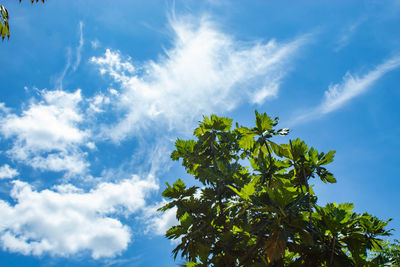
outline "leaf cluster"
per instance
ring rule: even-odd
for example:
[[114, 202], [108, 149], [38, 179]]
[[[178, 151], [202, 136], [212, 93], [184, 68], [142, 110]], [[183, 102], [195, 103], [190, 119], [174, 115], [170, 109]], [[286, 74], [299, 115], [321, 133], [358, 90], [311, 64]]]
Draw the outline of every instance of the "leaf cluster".
[[391, 243], [388, 241], [382, 244], [380, 249], [372, 251], [372, 254], [371, 252], [373, 258], [372, 262], [377, 265], [380, 266], [396, 266], [396, 267], [400, 266], [400, 242], [396, 239]]
[[326, 166], [334, 160], [335, 151], [319, 152], [298, 138], [290, 141], [286, 144], [278, 144], [271, 139], [290, 133], [288, 129], [276, 129], [278, 118], [272, 119], [266, 114], [255, 111], [255, 126], [251, 128], [238, 125], [232, 126], [232, 119], [213, 115], [204, 119], [194, 131], [195, 140], [177, 140], [171, 158], [181, 162], [188, 173], [201, 183], [201, 187], [187, 187], [181, 179], [177, 180], [172, 186], [168, 184], [162, 195], [171, 201], [159, 210], [165, 211], [176, 206], [179, 224], [169, 229], [165, 235], [170, 239], [180, 239], [180, 243], [173, 251], [175, 259], [178, 255], [187, 260], [186, 266], [377, 266], [378, 254], [371, 258], [371, 251], [379, 251], [385, 244], [381, 238], [391, 234], [386, 228], [389, 221], [383, 221], [367, 213], [358, 214], [353, 211], [353, 205], [349, 203], [338, 204], [332, 203], [322, 207], [317, 204], [317, 197], [312, 188], [311, 180], [317, 178], [326, 183], [335, 183], [336, 179]]

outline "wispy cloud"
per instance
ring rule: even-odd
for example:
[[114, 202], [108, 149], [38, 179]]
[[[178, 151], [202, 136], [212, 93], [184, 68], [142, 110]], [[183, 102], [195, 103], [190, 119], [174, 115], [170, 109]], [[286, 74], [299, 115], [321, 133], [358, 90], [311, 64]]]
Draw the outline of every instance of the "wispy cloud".
[[368, 89], [379, 79], [385, 74], [390, 71], [400, 66], [400, 56], [396, 56], [378, 65], [375, 69], [360, 77], [357, 75], [353, 75], [347, 72], [343, 79], [342, 83], [330, 85], [328, 91], [325, 92], [325, 96], [323, 101], [319, 109], [324, 114], [331, 112], [341, 107], [350, 100], [359, 95], [363, 93]]
[[384, 75], [400, 66], [400, 56], [395, 56], [385, 61], [374, 69], [362, 76], [354, 75], [348, 72], [345, 75], [341, 83], [333, 84], [329, 85], [328, 90], [325, 91], [324, 98], [321, 104], [313, 110], [302, 115], [296, 119], [294, 123], [296, 123], [317, 118], [334, 111], [340, 108], [354, 98], [365, 92], [373, 85]]
[[55, 88], [59, 90], [63, 90], [63, 82], [66, 75], [71, 65], [71, 52], [72, 54], [70, 47], [67, 47], [66, 58], [67, 61], [65, 66], [64, 67], [63, 71], [61, 73], [56, 79], [55, 84]]
[[72, 62], [72, 52], [70, 47], [67, 47], [66, 57], [67, 61], [65, 66], [63, 70], [60, 75], [56, 78], [55, 83], [55, 88], [59, 90], [63, 90], [63, 84], [65, 77], [70, 69], [70, 67], [72, 72], [76, 71], [81, 61], [81, 52], [84, 44], [83, 31], [83, 23], [81, 20], [79, 23], [79, 43], [77, 47], [76, 48], [76, 58], [72, 66], [71, 68], [71, 66]]
[[76, 48], [76, 59], [74, 64], [72, 67], [72, 71], [76, 71], [81, 61], [81, 52], [84, 44], [83, 33], [83, 23], [81, 20], [79, 23], [79, 36], [80, 36], [79, 40], [79, 44]]
[[97, 49], [100, 45], [100, 44], [99, 40], [95, 39], [96, 40], [93, 40], [90, 42], [91, 46], [93, 49]]
[[201, 114], [216, 112], [222, 113], [233, 109], [245, 101], [261, 104], [269, 98], [276, 97], [278, 93], [280, 83], [290, 67], [294, 57], [302, 46], [306, 43], [309, 37], [301, 37], [289, 42], [283, 43], [272, 40], [266, 43], [259, 41], [251, 43], [245, 43], [237, 41], [232, 37], [222, 32], [208, 18], [204, 17], [198, 21], [192, 18], [176, 19], [171, 19], [170, 24], [174, 34], [172, 49], [167, 50], [157, 61], [150, 61], [136, 67], [118, 51], [106, 50], [104, 57], [94, 57], [90, 60], [97, 65], [101, 73], [110, 75], [119, 86], [119, 96], [113, 105], [123, 114], [115, 126], [103, 128], [103, 135], [108, 137], [117, 142], [135, 133], [140, 129], [144, 129], [153, 123], [164, 125], [169, 129], [188, 129], [192, 127], [194, 122], [199, 119]]
[[336, 43], [336, 47], [334, 49], [335, 52], [338, 52], [349, 44], [351, 39], [354, 35], [359, 27], [365, 22], [366, 18], [364, 17], [359, 19], [355, 22], [343, 29], [339, 38]]

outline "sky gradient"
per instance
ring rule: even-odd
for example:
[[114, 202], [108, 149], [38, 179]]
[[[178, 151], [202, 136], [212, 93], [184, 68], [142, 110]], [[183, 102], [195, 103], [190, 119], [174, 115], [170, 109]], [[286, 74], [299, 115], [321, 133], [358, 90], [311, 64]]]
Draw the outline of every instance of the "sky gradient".
[[[288, 4], [276, 1], [230, 1], [220, 0], [198, 1], [48, 1], [31, 5], [29, 1], [3, 1], [10, 14], [11, 39], [1, 42], [0, 104], [0, 260], [4, 266], [173, 266], [183, 262], [179, 259], [174, 262], [171, 252], [175, 244], [164, 238], [163, 233], [176, 222], [172, 211], [161, 215], [155, 210], [166, 201], [160, 197], [166, 183], [181, 178], [188, 184], [194, 183], [181, 166], [169, 158], [176, 138], [190, 138], [194, 128], [203, 115], [215, 114], [231, 117], [242, 125], [254, 125], [254, 109], [280, 119], [280, 127], [293, 129], [288, 138], [300, 138], [320, 151], [337, 150], [335, 160], [329, 168], [339, 182], [333, 185], [326, 185], [313, 180], [320, 204], [331, 202], [354, 202], [356, 212], [368, 212], [385, 220], [393, 217], [389, 227], [395, 229], [393, 237], [400, 239], [399, 179], [400, 167], [400, 120], [398, 103], [400, 99], [400, 4], [399, 0], [383, 1], [298, 1]], [[274, 141], [285, 143], [286, 137]]]

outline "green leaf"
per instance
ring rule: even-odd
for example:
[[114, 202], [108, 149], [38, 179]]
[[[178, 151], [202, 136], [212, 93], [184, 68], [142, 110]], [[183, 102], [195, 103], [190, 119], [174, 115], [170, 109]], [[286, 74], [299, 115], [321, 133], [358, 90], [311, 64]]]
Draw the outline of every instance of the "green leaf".
[[322, 152], [322, 158], [320, 158], [320, 160], [316, 163], [319, 165], [325, 165], [332, 162], [334, 158], [336, 151], [330, 151], [326, 154], [323, 154]]
[[308, 149], [308, 147], [306, 143], [298, 138], [294, 140], [291, 140], [290, 143], [290, 151], [292, 156], [291, 159], [297, 162], [298, 161], [305, 159]]
[[185, 183], [180, 179], [179, 179], [173, 184], [172, 188], [169, 184], [170, 183], [166, 183], [167, 187], [162, 193], [162, 197], [163, 196], [167, 198], [177, 198], [181, 196], [184, 191], [186, 187]]
[[277, 132], [276, 130], [276, 134], [284, 136], [289, 134], [290, 130], [291, 129], [285, 128], [281, 129], [280, 128]]
[[278, 118], [276, 118], [273, 120], [265, 113], [258, 113], [257, 109], [256, 111], [255, 109], [256, 121], [256, 125], [259, 134], [264, 135], [265, 132], [267, 132], [277, 125]]
[[329, 173], [325, 173], [327, 174], [323, 176], [324, 180], [330, 183], [335, 183], [337, 182], [333, 175], [334, 174]]
[[227, 185], [227, 187], [231, 189], [233, 191], [239, 196], [243, 198], [244, 198], [243, 194], [234, 187], [230, 185]]
[[176, 150], [174, 150], [171, 154], [171, 159], [175, 161], [179, 160], [180, 157], [180, 153]]
[[186, 233], [186, 232], [182, 227], [178, 226], [173, 226], [173, 227], [168, 230], [167, 229], [166, 236], [169, 239], [174, 239], [178, 238], [182, 235]]
[[209, 116], [211, 117], [203, 116], [203, 120], [204, 121], [200, 122], [199, 127], [194, 130], [194, 135], [199, 138], [200, 137], [204, 134], [211, 131], [229, 131], [231, 127], [232, 123], [232, 119], [225, 117], [221, 117], [214, 115]]
[[243, 229], [238, 226], [234, 225], [233, 225], [232, 229], [233, 233], [243, 232]]
[[184, 265], [187, 267], [194, 267], [199, 266], [202, 264], [195, 262], [192, 261], [188, 262]]
[[257, 185], [260, 179], [260, 176], [255, 176], [252, 180], [241, 189], [241, 193], [246, 196], [249, 197], [254, 194]]
[[275, 154], [279, 157], [283, 157], [288, 158], [290, 157], [290, 153], [287, 146], [283, 145], [279, 145], [271, 141], [268, 142], [272, 149]]
[[244, 185], [239, 192], [236, 188], [235, 188], [229, 185], [227, 187], [231, 189], [238, 195], [245, 200], [249, 200], [250, 198], [254, 193], [256, 189], [256, 187], [260, 179], [260, 176], [255, 176], [249, 183]]
[[186, 213], [180, 218], [181, 226], [185, 229], [187, 230], [192, 224], [193, 222], [193, 218], [188, 212], [184, 212]]
[[240, 148], [247, 150], [249, 150], [253, 148], [255, 142], [254, 139], [255, 133], [249, 129], [244, 127], [242, 127], [237, 129], [241, 136], [238, 143], [239, 143]]
[[318, 151], [312, 147], [311, 147], [309, 151], [308, 150], [309, 160], [310, 160], [312, 164], [317, 164], [318, 160]]
[[177, 139], [175, 143], [176, 150], [172, 152], [171, 157], [173, 160], [177, 160], [180, 158], [190, 154], [191, 153], [193, 153], [196, 142], [193, 140], [185, 140]]

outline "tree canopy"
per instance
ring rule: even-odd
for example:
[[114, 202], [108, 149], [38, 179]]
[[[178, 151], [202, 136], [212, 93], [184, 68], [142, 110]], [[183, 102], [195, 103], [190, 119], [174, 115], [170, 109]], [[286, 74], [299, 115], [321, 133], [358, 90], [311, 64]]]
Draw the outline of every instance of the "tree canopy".
[[164, 211], [175, 208], [179, 224], [169, 229], [166, 234], [167, 238], [180, 240], [173, 252], [174, 257], [180, 256], [187, 260], [186, 266], [362, 266], [380, 266], [390, 251], [385, 254], [380, 253], [386, 244], [382, 238], [390, 235], [391, 230], [385, 229], [390, 220], [384, 221], [368, 213], [359, 214], [353, 211], [353, 204], [349, 203], [319, 205], [311, 182], [315, 177], [326, 183], [335, 183], [336, 179], [326, 166], [334, 160], [335, 151], [321, 152], [298, 138], [283, 144], [277, 144], [275, 138], [289, 134], [289, 129], [276, 129], [278, 118], [272, 119], [266, 114], [255, 111], [255, 126], [251, 128], [238, 125], [232, 128], [232, 119], [213, 115], [204, 119], [194, 131], [195, 140], [177, 140], [171, 156], [173, 160], [180, 160], [188, 173], [198, 181], [200, 186], [187, 187], [180, 178], [172, 186], [168, 184], [162, 195], [171, 200], [159, 210]]

